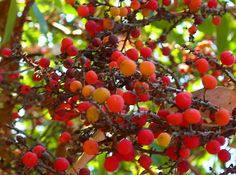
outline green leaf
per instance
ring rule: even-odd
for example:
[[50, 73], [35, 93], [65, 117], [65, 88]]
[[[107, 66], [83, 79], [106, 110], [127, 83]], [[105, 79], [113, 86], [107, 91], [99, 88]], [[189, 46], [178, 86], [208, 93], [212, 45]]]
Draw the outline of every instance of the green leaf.
[[17, 15], [17, 9], [16, 0], [11, 0], [10, 7], [9, 6], [8, 16], [5, 29], [2, 43], [3, 44], [9, 41], [13, 30], [14, 28]]
[[221, 25], [216, 27], [218, 28], [216, 29], [217, 33], [217, 41], [218, 53], [221, 53], [223, 50], [228, 49], [229, 45], [229, 43], [227, 39], [229, 35], [229, 25], [230, 21], [228, 21], [227, 16], [223, 16], [225, 17], [222, 17]]
[[40, 27], [40, 32], [46, 34], [48, 30], [48, 26], [45, 20], [43, 15], [40, 11], [35, 2], [32, 6], [32, 9], [33, 13], [37, 19], [39, 23]]

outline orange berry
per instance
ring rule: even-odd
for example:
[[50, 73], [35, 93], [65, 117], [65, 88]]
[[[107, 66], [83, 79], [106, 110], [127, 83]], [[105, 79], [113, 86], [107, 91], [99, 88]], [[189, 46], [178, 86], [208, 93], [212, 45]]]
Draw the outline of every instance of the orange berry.
[[93, 96], [93, 100], [99, 103], [100, 104], [104, 103], [110, 96], [110, 91], [107, 89], [103, 87], [95, 89], [92, 96]]
[[112, 19], [108, 18], [104, 18], [103, 21], [103, 25], [104, 29], [108, 29], [109, 30], [113, 29], [114, 25], [114, 21]]
[[99, 153], [99, 146], [97, 142], [95, 140], [89, 139], [90, 140], [86, 140], [83, 145], [83, 150], [86, 154], [91, 155], [95, 155]]
[[130, 7], [134, 10], [136, 10], [140, 9], [141, 5], [138, 0], [133, 0], [131, 3]]
[[148, 61], [145, 61], [141, 63], [139, 67], [140, 71], [142, 74], [142, 75], [146, 76], [150, 76], [150, 75], [154, 74], [156, 69], [154, 64], [152, 62]]
[[73, 5], [75, 2], [75, 0], [65, 0], [66, 3], [69, 4]]
[[183, 114], [184, 118], [188, 123], [192, 124], [196, 124], [200, 122], [201, 120], [201, 112], [200, 114], [199, 110], [195, 109], [190, 109], [186, 110]]
[[95, 106], [91, 106], [91, 108], [90, 106], [86, 112], [86, 117], [89, 122], [93, 123], [99, 120], [100, 116], [100, 112]]
[[121, 62], [120, 67], [120, 72], [125, 76], [130, 76], [134, 74], [135, 74], [136, 70], [136, 63], [134, 61], [130, 60], [125, 60]]
[[82, 90], [82, 95], [85, 97], [91, 96], [93, 92], [95, 89], [92, 85], [87, 85], [83, 87]]
[[211, 75], [204, 75], [202, 78], [202, 82], [205, 88], [208, 89], [214, 89], [217, 85], [217, 81], [215, 77]]
[[70, 91], [74, 93], [75, 93], [82, 88], [82, 85], [80, 81], [76, 80], [75, 80], [71, 82], [70, 85]]
[[218, 110], [215, 114], [215, 123], [220, 126], [224, 126], [228, 124], [230, 120], [230, 115], [228, 110], [224, 109], [222, 109]]
[[107, 105], [110, 111], [113, 112], [121, 112], [124, 106], [124, 99], [119, 95], [112, 95], [108, 98], [107, 103]]
[[146, 8], [142, 9], [142, 14], [145, 18], [146, 17], [150, 14], [150, 9]]
[[113, 17], [119, 16], [120, 12], [120, 9], [117, 7], [111, 7], [110, 12]]
[[163, 147], [167, 147], [169, 144], [171, 140], [171, 137], [168, 133], [164, 132], [158, 135], [160, 136], [157, 137], [157, 141], [159, 145]]
[[120, 14], [119, 15], [123, 17], [127, 16], [128, 15], [128, 11], [127, 7], [121, 7], [120, 10]]
[[143, 42], [141, 40], [137, 40], [135, 43], [135, 47], [139, 50], [144, 47]]

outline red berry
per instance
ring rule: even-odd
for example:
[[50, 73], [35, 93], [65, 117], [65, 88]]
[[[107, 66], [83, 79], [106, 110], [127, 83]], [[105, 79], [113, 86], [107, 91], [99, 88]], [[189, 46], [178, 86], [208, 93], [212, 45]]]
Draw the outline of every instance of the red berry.
[[117, 143], [116, 148], [119, 153], [119, 154], [124, 155], [130, 154], [133, 150], [133, 145], [131, 141], [127, 139], [123, 139], [121, 140]]
[[171, 4], [171, 0], [162, 0], [163, 4], [163, 5], [168, 6]]
[[40, 67], [44, 68], [48, 68], [50, 64], [50, 60], [46, 58], [41, 58], [38, 63]]
[[64, 38], [61, 42], [61, 47], [63, 48], [67, 48], [72, 45], [73, 45], [73, 40], [70, 38]]
[[183, 121], [183, 117], [182, 113], [173, 113], [171, 114], [170, 114], [166, 116], [168, 124], [171, 125], [176, 126], [177, 125], [181, 125]]
[[188, 30], [191, 35], [195, 34], [197, 31], [197, 27], [194, 25], [192, 25]]
[[162, 52], [164, 56], [168, 56], [169, 55], [171, 50], [170, 49], [169, 47], [163, 47], [162, 50]]
[[131, 33], [130, 33], [133, 38], [138, 38], [140, 35], [141, 34], [140, 29], [136, 28], [135, 28], [131, 30]]
[[92, 4], [88, 4], [87, 6], [89, 10], [89, 14], [91, 15], [94, 14], [96, 9], [94, 5]]
[[32, 151], [34, 153], [35, 153], [39, 158], [46, 149], [44, 148], [46, 147], [40, 146], [42, 145], [38, 145], [34, 147]]
[[199, 73], [206, 73], [207, 72], [209, 68], [209, 64], [207, 60], [203, 58], [200, 58], [202, 59], [198, 59], [195, 63], [195, 66]]
[[163, 84], [164, 85], [169, 86], [171, 83], [171, 81], [169, 77], [167, 76], [163, 76], [161, 79], [161, 80]]
[[200, 138], [197, 136], [186, 136], [183, 138], [183, 142], [184, 146], [190, 149], [192, 149], [197, 148], [200, 144]]
[[224, 136], [220, 136], [215, 139], [221, 144], [222, 147], [225, 143], [225, 137]]
[[63, 63], [64, 67], [68, 69], [72, 68], [75, 63], [75, 61], [73, 59], [69, 58], [67, 58]]
[[68, 47], [67, 50], [66, 50], [68, 55], [71, 56], [77, 56], [78, 53], [78, 49], [74, 46], [72, 45]]
[[31, 91], [31, 87], [27, 85], [22, 85], [20, 89], [20, 93], [24, 95], [26, 95]]
[[190, 0], [190, 3], [188, 5], [191, 12], [195, 12], [196, 11], [200, 8], [202, 4], [202, 0]]
[[121, 112], [124, 107], [124, 99], [119, 95], [112, 95], [108, 98], [107, 103], [107, 105], [110, 111], [113, 112]]
[[226, 162], [227, 162], [231, 159], [231, 155], [228, 150], [223, 149], [219, 151], [218, 156], [219, 160], [225, 163]]
[[149, 0], [145, 7], [149, 9], [154, 11], [155, 10], [158, 8], [158, 1], [156, 0]]
[[89, 7], [88, 9], [87, 5], [79, 5], [77, 9], [78, 15], [81, 17], [87, 17], [89, 14]]
[[134, 48], [132, 48], [128, 50], [127, 49], [126, 53], [129, 58], [135, 61], [137, 61], [139, 56], [139, 55], [138, 51]]
[[85, 27], [86, 31], [90, 33], [94, 33], [96, 29], [96, 25], [97, 26], [96, 22], [92, 20], [88, 20], [85, 25]]
[[190, 156], [190, 149], [186, 148], [180, 148], [179, 152], [179, 156], [183, 159], [184, 159]]
[[162, 110], [158, 111], [157, 115], [162, 118], [166, 118], [170, 113], [167, 109], [160, 109]]
[[111, 157], [106, 157], [104, 162], [104, 166], [105, 170], [109, 172], [113, 172], [118, 169], [119, 163], [119, 161], [116, 156], [109, 156]]
[[26, 152], [23, 156], [21, 160], [22, 160], [23, 164], [27, 167], [31, 167], [29, 168], [37, 166], [38, 162], [38, 158], [36, 154], [32, 152]]
[[217, 154], [220, 150], [220, 143], [216, 140], [213, 140], [209, 141], [206, 145], [206, 149], [208, 153], [213, 154]]
[[60, 135], [59, 140], [59, 141], [61, 144], [65, 144], [69, 142], [71, 138], [71, 134], [68, 132], [64, 132]]
[[217, 85], [217, 81], [215, 77], [211, 75], [204, 75], [202, 78], [202, 82], [204, 86], [204, 88], [209, 89], [215, 89], [215, 88]]
[[177, 164], [177, 168], [178, 172], [182, 174], [183, 173], [187, 172], [189, 170], [190, 166], [188, 161], [184, 160], [181, 161]]
[[151, 157], [150, 157], [146, 155], [141, 155], [138, 161], [141, 166], [145, 169], [148, 169], [151, 165], [152, 161]]
[[93, 84], [97, 83], [98, 77], [96, 73], [96, 72], [93, 71], [93, 70], [89, 70], [91, 71], [86, 72], [85, 77], [86, 82], [89, 84]]
[[68, 169], [70, 164], [69, 163], [69, 162], [66, 158], [60, 157], [56, 159], [54, 163], [54, 169], [59, 172], [63, 172]]
[[191, 94], [188, 92], [181, 92], [177, 94], [175, 99], [176, 105], [180, 108], [185, 108], [183, 109], [188, 108], [191, 106], [192, 100]]
[[212, 17], [212, 22], [215, 26], [219, 26], [221, 23], [221, 17], [219, 16], [216, 16]]
[[135, 93], [129, 92], [124, 92], [123, 94], [123, 98], [126, 104], [129, 105], [135, 105], [137, 102], [137, 95], [133, 94]]
[[235, 57], [232, 52], [228, 51], [225, 51], [221, 53], [220, 58], [220, 59], [222, 63], [223, 64], [227, 66], [232, 66], [235, 62], [236, 61]]
[[230, 120], [230, 114], [228, 110], [224, 109], [219, 109], [215, 114], [215, 123], [220, 126], [224, 126], [228, 124]]
[[143, 58], [147, 58], [151, 57], [152, 53], [152, 49], [148, 47], [144, 47], [140, 49], [140, 52], [141, 56], [145, 57]]
[[173, 146], [168, 147], [165, 152], [168, 157], [172, 160], [177, 160], [177, 149], [178, 151], [177, 146], [173, 145]]
[[91, 155], [95, 155], [99, 153], [99, 146], [97, 142], [97, 141], [90, 139], [89, 139], [85, 141], [83, 145], [83, 150], [86, 154]]
[[144, 129], [140, 131], [139, 131], [137, 136], [137, 140], [139, 144], [144, 145], [149, 145], [153, 143], [154, 139], [154, 135], [152, 131], [148, 129]]
[[79, 174], [77, 175], [90, 175], [90, 170], [87, 168], [82, 168], [79, 170]]
[[216, 8], [218, 4], [217, 0], [208, 0], [208, 7], [211, 8]]
[[201, 112], [200, 114], [199, 110], [195, 109], [190, 109], [186, 110], [183, 114], [185, 120], [190, 124], [196, 124], [200, 122], [201, 120]]
[[11, 57], [12, 56], [12, 52], [10, 48], [3, 48], [1, 51], [1, 55], [4, 57]]

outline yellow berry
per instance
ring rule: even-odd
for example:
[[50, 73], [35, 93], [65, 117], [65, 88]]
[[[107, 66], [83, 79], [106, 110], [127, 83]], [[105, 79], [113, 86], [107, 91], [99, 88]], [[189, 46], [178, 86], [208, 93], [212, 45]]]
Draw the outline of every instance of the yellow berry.
[[110, 91], [107, 89], [103, 87], [95, 89], [92, 96], [93, 96], [93, 100], [100, 104], [104, 103], [110, 96]]
[[159, 145], [163, 147], [167, 147], [169, 144], [171, 140], [171, 137], [168, 133], [164, 132], [162, 133], [157, 137], [157, 141]]

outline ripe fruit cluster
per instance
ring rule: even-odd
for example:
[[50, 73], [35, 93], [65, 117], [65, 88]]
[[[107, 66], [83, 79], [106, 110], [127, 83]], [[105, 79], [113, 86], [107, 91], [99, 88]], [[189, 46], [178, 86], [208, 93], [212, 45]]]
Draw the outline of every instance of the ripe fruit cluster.
[[[79, 49], [72, 38], [66, 37], [61, 40], [60, 53], [55, 60], [44, 57], [34, 60], [23, 60], [35, 68], [32, 78], [33, 82], [29, 85], [17, 81], [21, 74], [11, 74], [5, 81], [9, 80], [11, 84], [15, 83], [17, 88], [11, 89], [13, 96], [17, 93], [17, 99], [22, 102], [26, 114], [34, 115], [33, 111], [40, 107], [37, 112], [46, 110], [51, 117], [53, 123], [48, 130], [55, 128], [61, 133], [56, 136], [58, 143], [57, 156], [48, 159], [47, 155], [51, 155], [49, 150], [41, 144], [26, 146], [27, 144], [18, 138], [17, 143], [21, 144], [20, 162], [27, 168], [38, 171], [45, 168], [45, 173], [69, 173], [69, 168], [77, 165], [78, 155], [93, 157], [97, 156], [101, 153], [107, 153], [103, 164], [106, 171], [111, 172], [118, 171], [123, 161], [135, 162], [148, 172], [155, 166], [166, 171], [176, 169], [181, 174], [185, 173], [191, 168], [191, 163], [188, 158], [195, 153], [198, 148], [203, 148], [210, 154], [217, 155], [222, 164], [230, 161], [231, 155], [227, 148], [222, 148], [232, 131], [230, 127], [235, 126], [235, 121], [233, 112], [210, 103], [204, 99], [196, 98], [193, 93], [187, 92], [188, 82], [184, 79], [196, 79], [201, 80], [205, 93], [215, 89], [222, 84], [219, 80], [219, 75], [233, 79], [230, 70], [234, 70], [236, 61], [234, 54], [230, 51], [223, 51], [218, 58], [213, 58], [213, 53], [204, 54], [210, 47], [210, 43], [199, 43], [194, 50], [182, 46], [191, 53], [182, 52], [184, 63], [173, 63], [174, 67], [168, 67], [160, 60], [155, 58], [159, 48], [162, 56], [170, 61], [174, 60], [172, 55], [173, 47], [168, 41], [168, 35], [175, 26], [163, 32], [157, 40], [151, 40], [143, 41], [144, 35], [143, 27], [155, 21], [165, 20], [169, 22], [171, 17], [177, 18], [181, 13], [174, 17], [175, 12], [169, 11], [169, 6], [174, 5], [172, 0], [146, 0], [142, 1], [136, 0], [131, 0], [130, 4], [120, 3], [119, 8], [108, 1], [89, 1], [90, 3], [81, 4], [75, 0], [66, 0], [65, 2], [75, 8], [80, 18], [85, 18], [84, 32], [87, 36], [87, 49]], [[199, 13], [206, 9], [206, 13], [213, 16], [212, 23], [219, 25], [220, 17], [214, 15], [219, 5], [217, 0], [208, 0], [203, 7], [203, 0], [183, 0], [186, 16], [195, 20], [188, 30], [191, 39], [196, 34], [203, 17]], [[4, 60], [10, 59], [15, 56], [15, 49], [3, 48], [0, 53]], [[171, 166], [166, 169], [155, 164], [154, 155], [169, 158], [165, 163]], [[75, 174], [84, 175], [90, 175], [90, 170], [84, 167]], [[19, 113], [14, 111], [11, 115], [11, 119], [19, 121]], [[104, 7], [105, 11], [101, 18], [97, 13], [101, 13], [100, 6]], [[0, 81], [6, 77], [0, 68]], [[41, 125], [43, 121], [37, 120], [36, 124]], [[144, 20], [138, 20], [141, 16]], [[26, 135], [27, 139], [32, 138]]]

